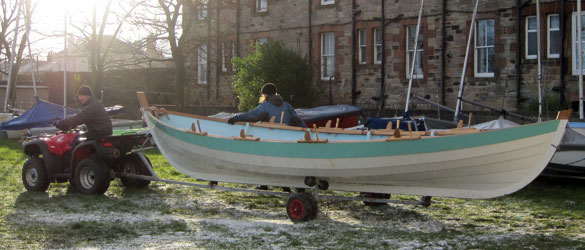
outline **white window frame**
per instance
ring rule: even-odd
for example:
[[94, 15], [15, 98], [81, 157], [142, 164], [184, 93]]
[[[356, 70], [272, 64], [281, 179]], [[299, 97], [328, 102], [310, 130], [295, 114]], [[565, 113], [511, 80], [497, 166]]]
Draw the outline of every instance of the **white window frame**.
[[[321, 34], [321, 80], [335, 80], [335, 36], [334, 32], [326, 32]], [[331, 51], [325, 52], [325, 42], [330, 42], [330, 45], [332, 45]], [[330, 58], [333, 65], [326, 65], [327, 59]], [[328, 67], [327, 66], [331, 67], [331, 72], [327, 71]], [[325, 40], [332, 39], [332, 41]]]
[[[476, 24], [475, 41], [474, 45], [475, 49], [474, 58], [474, 73], [475, 77], [484, 77], [486, 78], [495, 76], [494, 72], [478, 72], [479, 64], [478, 60], [479, 56], [478, 50], [483, 49], [487, 49], [485, 50], [493, 49], [494, 51], [494, 64], [495, 62], [495, 20], [493, 19], [484, 19], [482, 20], [478, 20]], [[488, 45], [486, 41], [486, 45], [482, 46], [478, 46], [477, 44], [479, 29], [480, 23], [487, 21], [493, 21], [494, 23], [494, 44], [492, 45]], [[492, 65], [492, 70], [496, 71], [495, 70], [494, 65]], [[486, 56], [486, 60], [488, 60], [489, 56]], [[488, 36], [486, 35], [486, 39], [487, 39]], [[485, 62], [486, 64], [487, 66], [487, 62]], [[487, 33], [487, 28], [486, 31]]]
[[[525, 19], [525, 58], [528, 59], [537, 59], [538, 51], [534, 54], [529, 54], [530, 52], [530, 47], [532, 46], [537, 47], [537, 42], [536, 40], [534, 45], [530, 43], [529, 34], [533, 33], [537, 34], [537, 28], [539, 24], [535, 24], [537, 25], [534, 29], [530, 29], [529, 24], [530, 20], [534, 20], [534, 22], [538, 22], [537, 21], [536, 16], [527, 16]], [[536, 38], [539, 39], [537, 35]]]
[[255, 0], [256, 6], [256, 12], [266, 12], [267, 10], [268, 0]]
[[[410, 42], [410, 29], [414, 29], [416, 33], [416, 25], [411, 26], [407, 26], [406, 29], [406, 78], [410, 80], [410, 68], [412, 64], [411, 53], [414, 53], [414, 49], [410, 45], [409, 40]], [[424, 59], [424, 34], [422, 25], [420, 28], [419, 39], [422, 45], [419, 49], [417, 45], [417, 57], [419, 54], [421, 59]], [[413, 79], [424, 79], [424, 73], [423, 62], [422, 60], [416, 64], [420, 63], [420, 71], [416, 70], [413, 75]]]
[[[555, 31], [559, 33], [560, 36], [560, 19], [559, 14], [551, 14], [547, 16], [547, 26], [548, 30], [547, 35], [547, 57], [550, 58], [560, 58], [560, 54], [558, 53], [552, 53], [551, 50], [551, 32], [553, 32]], [[555, 17], [559, 18], [559, 27], [553, 28], [551, 26], [551, 21], [552, 17]], [[562, 44], [559, 44], [559, 46], [562, 46]]]
[[199, 9], [198, 18], [200, 20], [205, 20], [207, 17], [207, 11], [208, 9], [207, 2], [203, 2], [202, 4], [201, 2], [201, 8]]
[[321, 5], [328, 5], [335, 4], [335, 0], [321, 0]]
[[225, 49], [225, 42], [222, 42], [221, 45], [221, 64], [222, 72], [227, 72], [226, 56]]
[[358, 53], [358, 60], [359, 64], [366, 64], [367, 62], [366, 54], [367, 52], [367, 45], [366, 47], [367, 41], [367, 30], [365, 29], [359, 29], [358, 32], [358, 48], [359, 46]]
[[[374, 63], [377, 64], [381, 64], [382, 62], [382, 52], [381, 54], [382, 49], [382, 45], [383, 33], [382, 35], [383, 29], [381, 28], [377, 28], [375, 29], [374, 30], [374, 37], [373, 41], [374, 45]], [[378, 58], [378, 55], [380, 55], [380, 58]]]
[[236, 46], [235, 41], [233, 41], [231, 42], [232, 48], [232, 71], [235, 72], [236, 70], [233, 63], [233, 59], [235, 58], [237, 53], [236, 52]]
[[200, 84], [207, 84], [207, 46], [208, 45], [204, 44], [198, 48], [198, 57], [197, 63], [198, 61], [197, 82]]

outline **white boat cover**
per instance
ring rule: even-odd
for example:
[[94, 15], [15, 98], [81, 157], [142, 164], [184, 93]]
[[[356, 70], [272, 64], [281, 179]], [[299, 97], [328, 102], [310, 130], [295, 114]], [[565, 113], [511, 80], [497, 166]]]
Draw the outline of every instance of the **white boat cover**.
[[501, 116], [498, 119], [478, 124], [472, 126], [473, 128], [480, 129], [488, 129], [486, 130], [497, 129], [508, 128], [520, 126], [520, 125], [514, 122], [507, 120]]

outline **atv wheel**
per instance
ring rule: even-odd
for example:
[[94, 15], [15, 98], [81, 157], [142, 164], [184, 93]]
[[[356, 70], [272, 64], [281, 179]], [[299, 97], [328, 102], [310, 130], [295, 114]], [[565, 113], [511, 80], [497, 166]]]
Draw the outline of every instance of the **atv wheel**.
[[[126, 158], [126, 162], [123, 167], [123, 172], [129, 174], [151, 176], [151, 175], [147, 167], [142, 161], [140, 156], [138, 154], [140, 153], [132, 153]], [[148, 187], [151, 181], [128, 177], [120, 177], [122, 183], [125, 187], [132, 188], [143, 188]], [[150, 160], [145, 156], [144, 156], [148, 162], [150, 165]]]
[[77, 165], [74, 178], [76, 188], [82, 193], [87, 194], [103, 194], [109, 188], [110, 184], [110, 168], [104, 164], [101, 164], [101, 162], [97, 161], [92, 157], [89, 157], [79, 162]]
[[22, 177], [23, 183], [25, 187], [28, 191], [40, 192], [44, 192], [48, 189], [49, 183], [48, 177], [46, 171], [43, 161], [40, 158], [34, 157], [27, 160], [24, 165], [22, 171]]

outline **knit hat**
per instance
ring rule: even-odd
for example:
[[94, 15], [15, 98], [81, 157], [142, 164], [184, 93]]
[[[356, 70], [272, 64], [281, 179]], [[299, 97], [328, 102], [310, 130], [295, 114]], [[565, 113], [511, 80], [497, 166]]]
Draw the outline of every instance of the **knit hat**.
[[80, 86], [80, 87], [78, 91], [78, 95], [91, 96], [92, 96], [92, 92], [90, 88], [88, 86], [84, 85]]
[[268, 95], [272, 95], [276, 94], [277, 90], [275, 85], [272, 83], [268, 83], [264, 85], [263, 86], [260, 93]]

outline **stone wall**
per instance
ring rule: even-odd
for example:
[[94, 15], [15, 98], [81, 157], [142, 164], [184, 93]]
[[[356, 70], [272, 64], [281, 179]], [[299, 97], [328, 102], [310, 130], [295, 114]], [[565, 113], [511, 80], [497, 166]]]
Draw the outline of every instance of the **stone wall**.
[[[255, 12], [255, 0], [234, 0], [222, 1], [210, 0], [208, 6], [208, 17], [204, 20], [198, 20], [196, 6], [190, 9], [194, 41], [208, 46], [208, 84], [196, 84], [197, 64], [196, 49], [191, 50], [190, 63], [191, 75], [194, 83], [187, 88], [191, 96], [188, 100], [188, 105], [201, 106], [233, 107], [236, 103], [232, 88], [233, 74], [230, 63], [226, 72], [221, 71], [221, 43], [229, 44], [229, 52], [225, 53], [227, 57], [232, 58], [231, 41], [238, 47], [234, 50], [238, 56], [246, 56], [254, 49], [252, 45], [256, 39], [280, 40], [303, 55], [309, 56], [314, 70], [314, 84], [324, 90], [319, 104], [352, 104], [352, 68], [355, 67], [356, 95], [355, 104], [365, 109], [374, 109], [378, 106], [382, 80], [385, 84], [385, 109], [400, 110], [404, 108], [409, 80], [406, 71], [406, 30], [408, 26], [416, 25], [420, 1], [404, 0], [355, 0], [355, 7], [350, 0], [337, 0], [333, 5], [321, 5], [321, 0], [268, 0], [267, 12]], [[521, 31], [516, 28], [517, 14], [516, 1], [502, 0], [480, 0], [477, 20], [493, 19], [495, 24], [494, 77], [480, 77], [475, 74], [475, 50], [472, 42], [466, 73], [464, 97], [489, 106], [514, 110], [536, 97], [537, 71], [536, 60], [525, 59], [525, 16], [535, 15], [535, 5], [530, 3], [520, 7]], [[466, 0], [427, 0], [423, 11], [422, 32], [424, 36], [423, 59], [423, 79], [413, 79], [412, 93], [455, 108], [464, 61], [474, 2]], [[569, 99], [576, 95], [576, 76], [572, 75], [571, 48], [571, 15], [575, 2], [566, 2], [565, 22], [566, 32], [563, 38], [565, 70], [565, 82]], [[321, 80], [321, 35], [325, 32], [335, 32], [335, 73], [333, 81]], [[545, 93], [556, 95], [552, 89], [559, 86], [561, 70], [559, 64], [561, 59], [543, 58], [543, 79]], [[382, 77], [382, 65], [374, 63], [374, 30], [381, 27], [381, 5], [383, 1], [385, 12], [385, 73]], [[366, 64], [357, 63], [357, 44], [354, 52], [352, 25], [358, 30], [365, 29], [367, 35]], [[558, 1], [542, 1], [543, 52], [546, 53], [546, 15], [557, 13], [560, 7]], [[442, 2], [446, 2], [445, 36], [442, 35]], [[464, 110], [478, 111], [483, 109], [465, 103]], [[521, 62], [520, 86], [518, 86], [516, 67]], [[420, 110], [430, 106], [412, 102]], [[516, 56], [519, 49], [521, 54], [521, 60], [517, 62]], [[352, 53], [355, 53], [356, 62], [352, 62]], [[355, 13], [355, 23], [352, 23], [352, 13]], [[521, 35], [520, 45], [515, 40]]]

